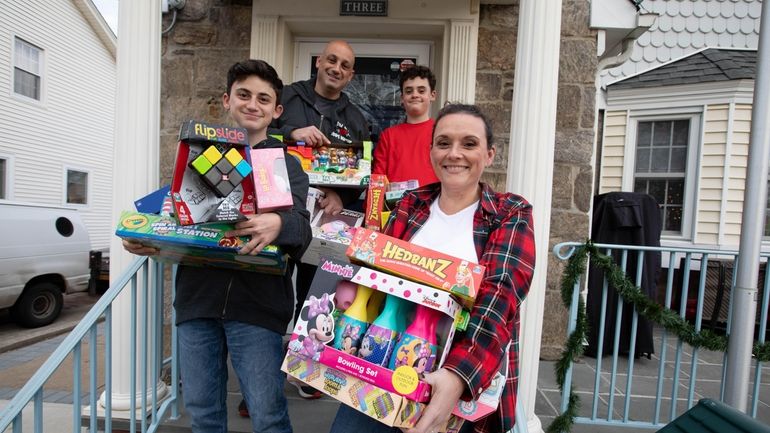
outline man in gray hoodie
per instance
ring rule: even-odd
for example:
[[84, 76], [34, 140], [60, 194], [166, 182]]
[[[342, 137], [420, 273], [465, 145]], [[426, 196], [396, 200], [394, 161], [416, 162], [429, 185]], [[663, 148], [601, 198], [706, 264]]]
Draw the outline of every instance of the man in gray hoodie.
[[[370, 140], [369, 126], [363, 114], [350, 100], [343, 90], [352, 80], [354, 73], [355, 54], [347, 41], [335, 40], [327, 43], [322, 53], [316, 60], [317, 76], [308, 80], [296, 82], [284, 88], [281, 103], [284, 108], [282, 115], [271, 124], [270, 134], [280, 134], [286, 139], [303, 142], [309, 146], [315, 147], [349, 143]], [[324, 195], [318, 202], [325, 213], [338, 214], [343, 208], [355, 203], [362, 191], [354, 188], [339, 188], [319, 187]], [[316, 269], [314, 265], [299, 263], [297, 271], [295, 321], [306, 297]], [[301, 396], [305, 398], [317, 398], [321, 396], [320, 392], [309, 387], [296, 385]]]

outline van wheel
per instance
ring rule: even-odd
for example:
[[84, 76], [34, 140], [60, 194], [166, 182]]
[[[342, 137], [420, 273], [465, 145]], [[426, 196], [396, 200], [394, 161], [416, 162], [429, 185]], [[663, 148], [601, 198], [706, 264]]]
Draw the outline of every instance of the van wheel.
[[52, 323], [60, 314], [63, 304], [63, 296], [60, 289], [55, 285], [51, 283], [39, 283], [27, 288], [11, 309], [11, 315], [15, 322], [21, 326], [31, 328], [41, 327]]

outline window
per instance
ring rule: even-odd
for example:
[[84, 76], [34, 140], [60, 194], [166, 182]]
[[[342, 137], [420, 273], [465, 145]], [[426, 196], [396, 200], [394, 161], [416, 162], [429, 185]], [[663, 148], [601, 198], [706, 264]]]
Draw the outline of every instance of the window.
[[32, 99], [41, 100], [42, 56], [42, 50], [39, 48], [19, 38], [15, 38], [14, 56], [13, 87], [15, 93]]
[[66, 180], [66, 204], [79, 204], [84, 205], [88, 203], [88, 173], [82, 171], [67, 169]]
[[633, 188], [635, 192], [646, 193], [652, 196], [660, 206], [664, 234], [682, 235], [685, 210], [686, 184], [689, 147], [691, 132], [691, 119], [687, 119], [638, 121], [636, 131], [636, 152]]
[[0, 158], [0, 199], [4, 200], [8, 198], [7, 188], [7, 183], [8, 161], [4, 158]]

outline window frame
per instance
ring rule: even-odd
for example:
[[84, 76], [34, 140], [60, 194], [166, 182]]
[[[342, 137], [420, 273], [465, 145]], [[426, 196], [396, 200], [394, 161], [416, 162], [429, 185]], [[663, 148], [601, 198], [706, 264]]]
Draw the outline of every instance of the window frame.
[[[81, 208], [86, 208], [90, 207], [91, 199], [92, 171], [81, 167], [71, 166], [64, 166], [62, 175], [63, 177], [62, 202], [63, 206]], [[71, 171], [78, 172], [86, 174], [86, 203], [83, 204], [79, 203], [72, 203], [68, 202], [68, 189], [69, 185], [68, 178], [68, 173]]]
[[686, 120], [690, 120], [690, 128], [688, 140], [687, 160], [685, 168], [684, 183], [685, 181], [682, 215], [682, 224], [680, 233], [663, 230], [661, 234], [661, 239], [691, 241], [694, 237], [695, 221], [697, 213], [697, 204], [696, 187], [698, 179], [698, 172], [701, 144], [701, 136], [703, 116], [702, 110], [684, 109], [673, 109], [672, 110], [645, 112], [635, 112], [629, 113], [627, 125], [624, 159], [624, 166], [622, 183], [624, 191], [634, 191], [634, 185], [637, 175], [636, 170], [637, 132], [639, 122], [646, 122]]
[[[46, 71], [45, 50], [38, 44], [31, 42], [30, 38], [23, 37], [15, 33], [11, 39], [11, 45], [10, 50], [11, 54], [10, 63], [10, 83], [9, 90], [11, 97], [24, 102], [35, 104], [43, 105], [45, 101], [46, 79]], [[16, 41], [18, 40], [39, 50], [39, 76], [40, 80], [39, 89], [39, 100], [16, 92], [15, 89], [15, 69], [17, 68], [16, 59]], [[31, 74], [33, 72], [25, 71]], [[18, 68], [23, 70], [23, 68]]]
[[0, 160], [5, 161], [5, 176], [3, 180], [3, 184], [5, 185], [4, 197], [0, 197], [0, 202], [13, 200], [13, 185], [12, 181], [14, 178], [13, 174], [14, 166], [14, 159], [13, 155], [0, 153]]

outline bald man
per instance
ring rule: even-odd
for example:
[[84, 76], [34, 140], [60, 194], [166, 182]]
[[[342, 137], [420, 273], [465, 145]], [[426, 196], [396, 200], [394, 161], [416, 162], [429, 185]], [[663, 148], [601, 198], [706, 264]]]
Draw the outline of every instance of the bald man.
[[[270, 134], [277, 133], [296, 141], [302, 141], [311, 146], [315, 147], [328, 145], [333, 143], [340, 144], [370, 140], [369, 126], [364, 116], [343, 91], [354, 76], [355, 55], [350, 45], [346, 41], [335, 40], [329, 42], [316, 60], [317, 76], [309, 80], [296, 82], [284, 88], [281, 102], [284, 108], [282, 115], [273, 122]], [[345, 207], [349, 207], [357, 201], [362, 191], [354, 188], [323, 188], [324, 197], [319, 202], [325, 213], [337, 214]], [[316, 266], [300, 263], [297, 272], [295, 320], [306, 297], [315, 272]], [[311, 387], [298, 387], [300, 395], [306, 398], [317, 398], [322, 395]]]

